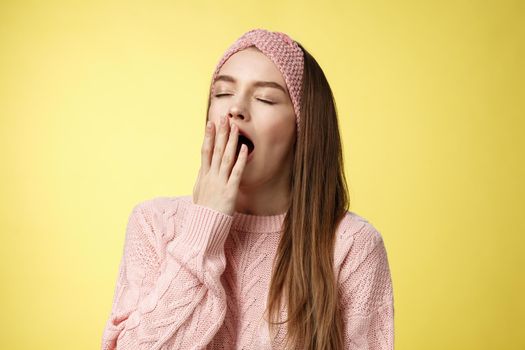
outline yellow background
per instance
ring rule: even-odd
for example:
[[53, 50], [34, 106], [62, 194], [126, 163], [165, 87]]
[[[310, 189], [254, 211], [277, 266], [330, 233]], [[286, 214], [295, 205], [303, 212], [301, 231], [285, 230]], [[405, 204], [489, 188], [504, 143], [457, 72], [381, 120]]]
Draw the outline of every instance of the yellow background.
[[102, 331], [110, 310], [128, 216], [134, 204], [153, 197], [191, 194], [198, 169], [208, 86], [215, 65], [227, 46], [245, 31], [258, 27], [285, 32], [303, 44], [320, 63], [333, 89], [338, 108], [353, 210], [368, 219], [384, 235], [394, 284], [396, 349], [525, 349], [525, 285], [524, 164], [524, 1], [383, 1], [370, 0], [346, 2], [260, 1], [203, 2], [141, 1], [0, 1], [0, 162], [1, 349], [98, 349]]

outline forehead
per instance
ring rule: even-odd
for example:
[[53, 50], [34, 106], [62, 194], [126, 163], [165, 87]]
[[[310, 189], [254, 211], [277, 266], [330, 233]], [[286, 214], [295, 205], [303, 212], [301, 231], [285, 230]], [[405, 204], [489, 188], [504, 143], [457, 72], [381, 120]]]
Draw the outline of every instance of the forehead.
[[235, 53], [227, 59], [225, 63], [221, 67], [217, 75], [228, 75], [233, 76], [236, 80], [245, 81], [274, 81], [286, 87], [285, 81], [281, 73], [271, 59], [265, 55], [255, 47], [250, 47]]

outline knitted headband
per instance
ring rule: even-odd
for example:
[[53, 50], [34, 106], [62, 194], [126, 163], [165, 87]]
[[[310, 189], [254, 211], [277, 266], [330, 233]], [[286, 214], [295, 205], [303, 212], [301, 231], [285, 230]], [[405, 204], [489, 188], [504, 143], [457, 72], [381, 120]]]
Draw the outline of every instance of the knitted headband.
[[304, 63], [303, 52], [296, 42], [283, 32], [273, 32], [263, 29], [254, 29], [245, 33], [234, 42], [225, 52], [219, 62], [212, 76], [212, 86], [221, 67], [231, 55], [250, 46], [254, 46], [274, 62], [284, 78], [295, 112], [297, 128], [299, 129], [300, 115], [301, 91], [302, 84]]

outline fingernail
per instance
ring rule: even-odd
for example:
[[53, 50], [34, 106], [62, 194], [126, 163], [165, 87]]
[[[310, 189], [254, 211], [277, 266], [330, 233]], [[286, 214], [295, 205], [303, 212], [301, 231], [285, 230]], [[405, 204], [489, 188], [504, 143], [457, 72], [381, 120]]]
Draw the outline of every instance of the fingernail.
[[211, 121], [208, 121], [206, 127], [208, 128], [206, 129], [211, 129]]

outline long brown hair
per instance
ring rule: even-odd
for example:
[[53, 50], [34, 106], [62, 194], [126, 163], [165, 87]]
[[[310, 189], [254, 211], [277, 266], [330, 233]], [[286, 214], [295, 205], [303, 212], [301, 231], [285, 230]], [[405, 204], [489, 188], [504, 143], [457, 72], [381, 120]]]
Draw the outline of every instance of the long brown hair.
[[[338, 350], [343, 348], [343, 322], [340, 314], [337, 282], [334, 275], [333, 258], [336, 229], [349, 207], [350, 203], [344, 171], [341, 140], [339, 131], [335, 101], [331, 89], [322, 69], [314, 58], [302, 45], [298, 43], [304, 54], [304, 64], [301, 105], [301, 123], [294, 147], [294, 157], [290, 180], [290, 205], [283, 223], [283, 231], [274, 260], [267, 305], [271, 333], [276, 334], [275, 325], [287, 323], [286, 348], [297, 349]], [[287, 304], [288, 320], [278, 321], [280, 316], [281, 299]], [[211, 97], [209, 94], [207, 111], [209, 111]]]

